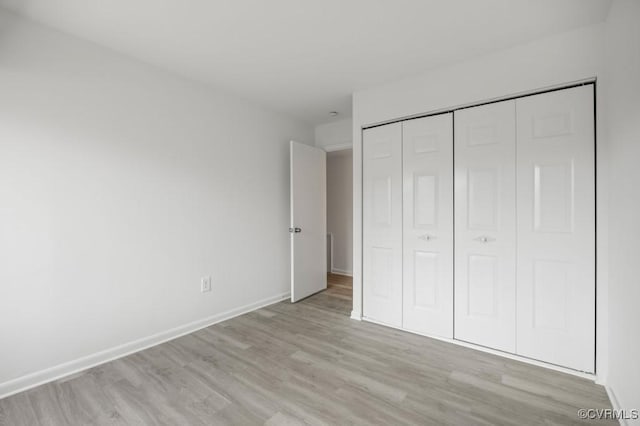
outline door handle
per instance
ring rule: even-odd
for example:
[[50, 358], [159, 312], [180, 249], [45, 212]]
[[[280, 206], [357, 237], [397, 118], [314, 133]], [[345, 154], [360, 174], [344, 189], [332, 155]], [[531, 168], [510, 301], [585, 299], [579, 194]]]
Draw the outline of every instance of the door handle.
[[474, 238], [474, 241], [477, 241], [483, 243], [487, 243], [495, 241], [495, 238], [493, 238], [489, 236], [483, 236], [485, 235]]
[[289, 232], [292, 233], [298, 233], [302, 232], [302, 229], [297, 227], [293, 228], [289, 228]]
[[424, 241], [429, 241], [435, 239], [436, 239], [436, 237], [432, 235], [428, 234], [424, 234], [419, 236], [418, 235], [418, 239], [420, 239]]

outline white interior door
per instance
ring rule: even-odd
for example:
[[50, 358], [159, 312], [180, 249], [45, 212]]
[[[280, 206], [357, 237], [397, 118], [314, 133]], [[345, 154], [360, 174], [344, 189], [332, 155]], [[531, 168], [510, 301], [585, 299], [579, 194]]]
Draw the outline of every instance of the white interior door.
[[589, 85], [522, 98], [516, 101], [518, 149], [517, 158], [518, 180], [517, 197], [518, 221], [517, 354], [588, 372], [594, 372], [595, 331], [595, 201], [594, 114], [593, 86]]
[[291, 301], [295, 302], [327, 288], [327, 274], [326, 205], [326, 154], [323, 150], [303, 144], [291, 141], [290, 146], [290, 197], [291, 219], [290, 227], [291, 251]]
[[403, 327], [409, 330], [451, 338], [453, 337], [453, 113], [448, 113], [404, 122], [402, 135], [403, 143]]
[[401, 122], [363, 130], [363, 314], [367, 318], [398, 327], [402, 326], [402, 133]]
[[515, 190], [515, 101], [512, 100], [459, 110], [455, 112], [455, 329], [454, 338], [505, 351], [515, 352], [516, 249]]

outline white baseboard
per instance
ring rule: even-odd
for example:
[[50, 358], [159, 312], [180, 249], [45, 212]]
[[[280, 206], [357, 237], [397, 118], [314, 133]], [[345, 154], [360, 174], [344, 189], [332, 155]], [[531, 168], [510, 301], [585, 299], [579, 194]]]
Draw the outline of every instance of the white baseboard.
[[332, 268], [331, 273], [339, 275], [342, 275], [352, 277], [352, 271], [348, 271], [335, 268]]
[[[605, 385], [604, 386], [607, 394], [614, 410], [621, 410], [622, 408], [613, 390], [609, 386]], [[628, 424], [626, 420], [621, 418], [619, 420], [620, 425], [625, 426]]]
[[362, 318], [359, 312], [357, 312], [354, 310], [352, 310], [350, 318], [354, 320], [361, 321], [362, 319]]
[[290, 292], [271, 297], [237, 308], [142, 338], [74, 360], [52, 367], [22, 376], [0, 384], [0, 399], [29, 389], [85, 370], [171, 340], [209, 326], [281, 301], [290, 298]]

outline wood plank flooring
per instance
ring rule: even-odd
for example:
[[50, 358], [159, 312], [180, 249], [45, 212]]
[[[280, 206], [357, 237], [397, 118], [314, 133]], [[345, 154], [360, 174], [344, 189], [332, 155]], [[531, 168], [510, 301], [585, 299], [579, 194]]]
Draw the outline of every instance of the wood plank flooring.
[[352, 294], [353, 290], [352, 281], [352, 277], [329, 273], [327, 275], [327, 287], [326, 294], [346, 301], [345, 308], [341, 311], [351, 311], [352, 305]]
[[578, 408], [611, 408], [604, 389], [587, 380], [389, 328], [349, 319], [351, 308], [350, 278], [330, 275], [328, 289], [297, 304], [285, 301], [227, 321], [70, 377], [0, 400], [0, 425], [202, 425], [391, 424], [512, 425], [535, 424], [579, 424]]

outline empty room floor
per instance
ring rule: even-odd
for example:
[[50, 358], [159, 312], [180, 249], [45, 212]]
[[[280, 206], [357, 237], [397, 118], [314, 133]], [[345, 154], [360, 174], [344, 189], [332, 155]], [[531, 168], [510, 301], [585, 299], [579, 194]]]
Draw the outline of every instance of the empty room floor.
[[351, 320], [351, 278], [329, 274], [327, 290], [295, 304], [285, 301], [238, 317], [70, 377], [0, 400], [0, 425], [96, 425], [161, 424], [174, 425], [251, 424], [515, 424], [579, 424], [578, 408], [611, 408], [604, 388], [584, 379], [428, 338], [369, 323]]

